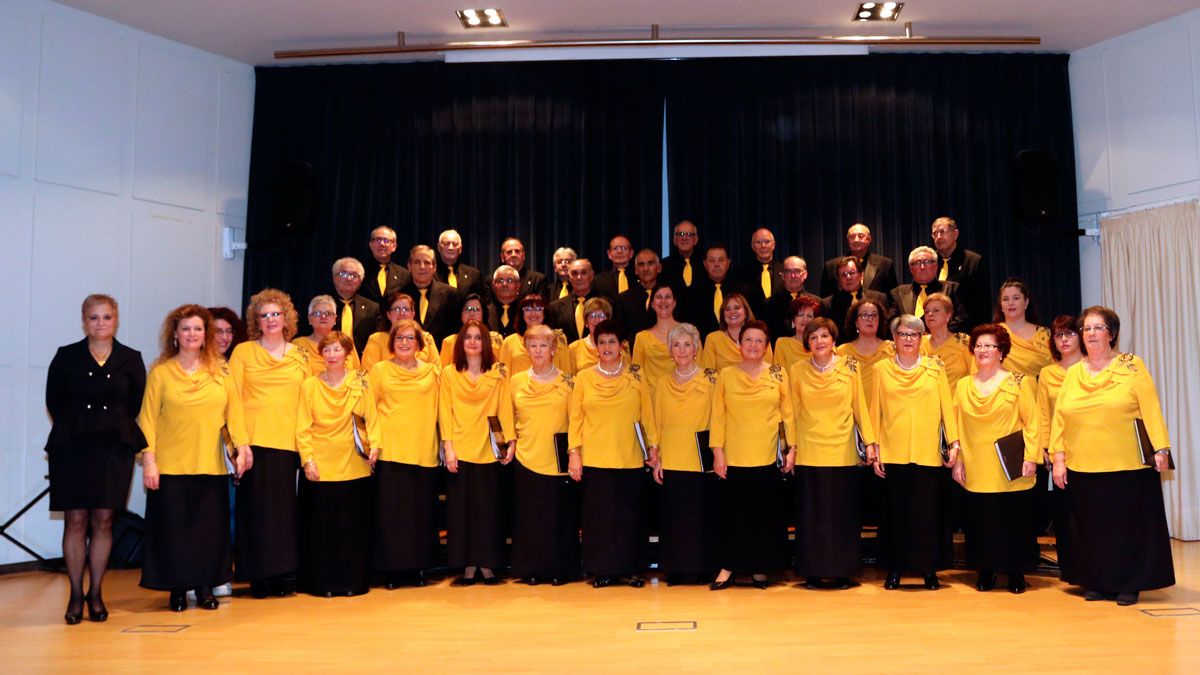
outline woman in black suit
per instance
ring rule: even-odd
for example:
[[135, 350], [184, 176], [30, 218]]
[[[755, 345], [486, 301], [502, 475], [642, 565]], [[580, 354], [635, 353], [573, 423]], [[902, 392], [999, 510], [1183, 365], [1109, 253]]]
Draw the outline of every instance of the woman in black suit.
[[81, 622], [84, 597], [82, 585], [85, 560], [90, 570], [90, 585], [86, 596], [89, 619], [105, 622], [107, 615], [100, 588], [112, 547], [112, 522], [114, 511], [126, 507], [135, 454], [147, 445], [135, 421], [141, 405], [146, 378], [145, 366], [140, 353], [115, 341], [119, 304], [109, 295], [92, 294], [82, 302], [82, 321], [85, 339], [59, 348], [48, 369], [45, 402], [53, 423], [45, 449], [49, 456], [51, 510], [64, 512], [63, 554], [70, 584], [70, 598], [64, 618], [71, 625]]

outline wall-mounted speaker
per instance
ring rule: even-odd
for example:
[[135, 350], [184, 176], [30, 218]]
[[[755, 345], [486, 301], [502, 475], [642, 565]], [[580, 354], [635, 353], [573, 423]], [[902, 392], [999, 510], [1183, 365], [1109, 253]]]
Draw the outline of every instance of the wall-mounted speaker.
[[1012, 176], [1011, 187], [1014, 217], [1018, 222], [1033, 223], [1055, 223], [1062, 217], [1062, 180], [1058, 162], [1053, 152], [1047, 149], [1027, 149], [1015, 153], [1012, 162]]

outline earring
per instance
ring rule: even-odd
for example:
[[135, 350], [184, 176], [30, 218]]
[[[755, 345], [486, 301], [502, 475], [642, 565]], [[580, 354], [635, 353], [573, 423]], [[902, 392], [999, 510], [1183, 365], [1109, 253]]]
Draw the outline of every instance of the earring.
[[178, 343], [176, 338], [172, 338], [172, 348], [178, 349]]

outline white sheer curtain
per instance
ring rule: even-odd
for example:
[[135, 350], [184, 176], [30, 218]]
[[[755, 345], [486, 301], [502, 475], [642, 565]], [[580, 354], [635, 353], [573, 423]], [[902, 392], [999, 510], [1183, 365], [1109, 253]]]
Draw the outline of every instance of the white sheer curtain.
[[1176, 460], [1177, 471], [1164, 474], [1164, 497], [1171, 536], [1185, 540], [1200, 540], [1200, 455], [1195, 452], [1200, 435], [1200, 292], [1200, 204], [1194, 200], [1101, 220], [1103, 302], [1121, 317], [1120, 351], [1134, 353], [1144, 359], [1158, 388]]

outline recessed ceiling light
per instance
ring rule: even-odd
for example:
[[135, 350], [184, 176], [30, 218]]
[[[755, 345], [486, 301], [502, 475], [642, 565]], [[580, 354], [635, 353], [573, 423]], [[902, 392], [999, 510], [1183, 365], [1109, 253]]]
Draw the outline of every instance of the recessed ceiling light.
[[904, 2], [865, 2], [858, 5], [852, 20], [861, 22], [870, 21], [896, 21], [900, 12], [904, 6]]
[[509, 25], [502, 10], [493, 8], [484, 9], [465, 9], [456, 11], [457, 16], [465, 29], [490, 28], [503, 28]]

